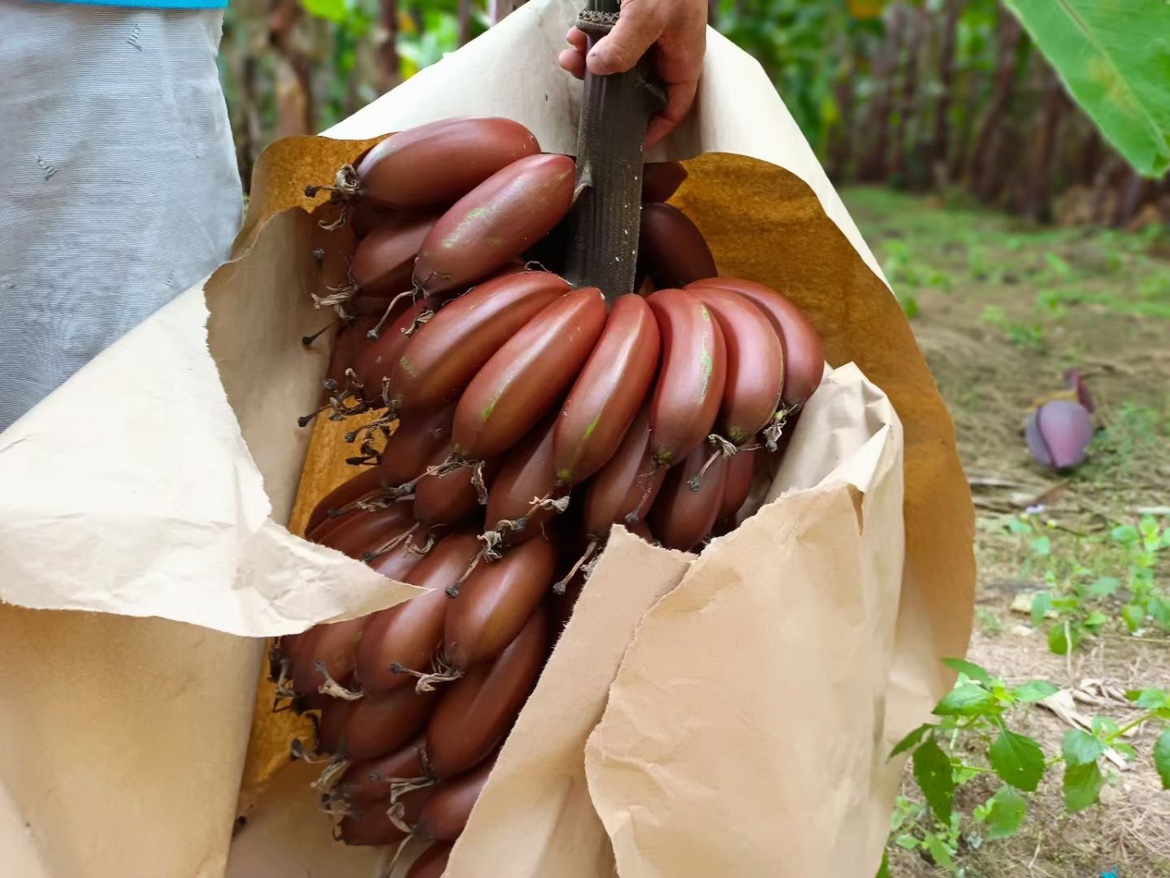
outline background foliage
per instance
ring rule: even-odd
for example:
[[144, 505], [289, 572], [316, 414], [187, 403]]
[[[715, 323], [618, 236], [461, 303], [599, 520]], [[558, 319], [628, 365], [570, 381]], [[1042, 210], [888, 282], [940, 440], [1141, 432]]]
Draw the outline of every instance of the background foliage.
[[[884, 183], [901, 189], [963, 195], [1032, 220], [1076, 225], [1145, 226], [1170, 215], [1170, 186], [1161, 175], [1170, 161], [1170, 121], [1150, 117], [1139, 99], [1154, 107], [1162, 68], [1170, 79], [1170, 51], [1163, 42], [1092, 21], [1090, 0], [1012, 0], [1011, 7], [992, 0], [711, 0], [711, 24], [761, 62], [836, 183]], [[259, 152], [276, 137], [322, 130], [479, 34], [513, 8], [507, 0], [239, 0], [229, 7], [221, 64], [245, 180]], [[1162, 16], [1170, 23], [1170, 7], [1158, 0], [1136, 0]], [[1033, 31], [1046, 40], [1042, 54], [1033, 43]], [[1093, 119], [1106, 122], [1103, 137]], [[1060, 76], [1045, 58], [1061, 65]]]

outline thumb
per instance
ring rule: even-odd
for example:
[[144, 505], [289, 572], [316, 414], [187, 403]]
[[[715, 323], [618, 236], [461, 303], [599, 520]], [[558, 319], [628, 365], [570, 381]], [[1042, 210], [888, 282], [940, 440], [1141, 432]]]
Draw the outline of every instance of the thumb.
[[586, 61], [588, 71], [596, 75], [606, 75], [625, 72], [633, 68], [661, 35], [661, 30], [657, 25], [655, 18], [641, 6], [628, 0], [622, 6], [622, 11], [617, 23], [610, 32], [598, 42], [588, 54]]

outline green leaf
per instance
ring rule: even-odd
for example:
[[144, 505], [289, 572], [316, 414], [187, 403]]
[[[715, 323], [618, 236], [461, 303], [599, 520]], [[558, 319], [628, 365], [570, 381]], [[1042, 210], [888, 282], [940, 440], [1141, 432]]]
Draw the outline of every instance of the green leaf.
[[954, 783], [950, 761], [934, 739], [928, 739], [913, 752], [913, 770], [915, 778], [933, 812], [942, 823], [948, 822], [953, 809]]
[[1098, 0], [1006, 0], [1080, 106], [1136, 170], [1148, 177], [1161, 177], [1170, 167], [1170, 105], [1165, 99], [1165, 83], [1170, 81], [1170, 43], [1164, 36], [1170, 33], [1170, 4], [1164, 0], [1129, 0], [1109, 2]]
[[1012, 786], [1004, 786], [991, 798], [987, 821], [989, 828], [986, 839], [991, 840], [1007, 838], [1015, 834], [1022, 824], [1027, 808], [1025, 799]]
[[1062, 741], [1062, 753], [1067, 766], [1081, 766], [1096, 762], [1105, 751], [1105, 744], [1093, 736], [1081, 729], [1070, 729], [1064, 733]]
[[301, 0], [302, 7], [313, 16], [337, 23], [344, 23], [349, 16], [349, 12], [346, 0]]
[[1041, 536], [1035, 538], [1030, 541], [1032, 548], [1036, 555], [1045, 556], [1051, 555], [1051, 539], [1047, 536]]
[[1089, 586], [1088, 591], [1089, 595], [1096, 598], [1102, 598], [1110, 596], [1115, 593], [1120, 586], [1120, 580], [1115, 577], [1100, 577]]
[[1133, 760], [1138, 759], [1138, 754], [1136, 750], [1133, 746], [1123, 742], [1115, 742], [1111, 745], [1113, 749], [1128, 759]]
[[926, 723], [921, 725], [906, 735], [891, 751], [890, 759], [913, 748], [933, 729], [938, 727], [933, 724]]
[[1153, 753], [1155, 766], [1161, 779], [1163, 789], [1170, 789], [1170, 729], [1166, 729], [1160, 736], [1155, 744]]
[[[1072, 625], [1066, 626], [1062, 624], [1049, 629], [1048, 642], [1050, 650], [1057, 655], [1065, 655], [1078, 646], [1081, 639], [1079, 629]], [[1071, 645], [1069, 640], [1071, 634]]]
[[983, 714], [995, 705], [995, 699], [991, 693], [979, 686], [971, 684], [964, 684], [947, 693], [933, 711], [936, 715], [943, 716], [953, 715], [966, 716], [974, 716]]
[[1134, 702], [1135, 707], [1145, 710], [1158, 710], [1165, 707], [1170, 707], [1170, 691], [1159, 689], [1146, 689], [1142, 690], [1130, 690], [1126, 692], [1127, 698]]
[[1036, 791], [1045, 771], [1045, 759], [1039, 744], [1031, 738], [1003, 729], [989, 751], [988, 756], [991, 766], [1005, 782], [1019, 789], [1031, 792]]
[[1139, 540], [1139, 534], [1136, 528], [1131, 525], [1120, 525], [1112, 530], [1110, 535], [1114, 541], [1124, 545], [1132, 544]]
[[888, 851], [884, 851], [881, 864], [875, 878], [890, 878], [888, 856]]
[[1027, 703], [1033, 703], [1049, 697], [1059, 692], [1058, 687], [1046, 681], [1040, 680], [1032, 680], [1014, 689], [1012, 693], [1017, 700]]
[[1170, 629], [1170, 599], [1157, 595], [1151, 597], [1149, 605], [1149, 614], [1163, 629]]
[[992, 680], [988, 672], [978, 665], [969, 661], [959, 659], [945, 658], [942, 663], [950, 668], [964, 674], [969, 678], [978, 682], [988, 687], [992, 686]]
[[1131, 632], [1135, 631], [1140, 628], [1145, 619], [1146, 614], [1144, 608], [1136, 604], [1127, 604], [1122, 611], [1123, 620]]
[[894, 839], [896, 845], [907, 850], [915, 850], [919, 848], [920, 842], [918, 838], [911, 834], [903, 834]]
[[940, 838], [932, 833], [927, 836], [927, 847], [932, 857], [937, 864], [949, 870], [954, 866], [953, 853], [949, 846]]
[[1047, 614], [1052, 608], [1052, 595], [1046, 591], [1035, 595], [1031, 607], [1031, 616], [1034, 625], [1039, 625]]
[[1067, 765], [1063, 779], [1063, 787], [1066, 810], [1071, 814], [1094, 805], [1105, 782], [1097, 762], [1087, 764], [1079, 765]]
[[1097, 611], [1093, 611], [1085, 620], [1083, 624], [1086, 629], [1095, 633], [1108, 621], [1108, 617], [1103, 612]]

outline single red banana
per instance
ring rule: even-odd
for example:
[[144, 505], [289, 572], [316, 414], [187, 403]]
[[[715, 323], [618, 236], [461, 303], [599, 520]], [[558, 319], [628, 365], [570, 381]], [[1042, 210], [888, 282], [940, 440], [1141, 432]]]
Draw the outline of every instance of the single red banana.
[[320, 754], [338, 754], [344, 739], [345, 728], [351, 714], [356, 706], [356, 702], [332, 698], [320, 708], [320, 715], [316, 723], [316, 751]]
[[438, 690], [417, 692], [414, 687], [402, 687], [381, 698], [366, 696], [355, 702], [356, 706], [348, 718], [340, 750], [342, 756], [356, 762], [384, 756], [400, 748], [423, 730], [427, 725], [438, 703]]
[[454, 204], [438, 221], [420, 247], [414, 270], [415, 286], [430, 296], [465, 287], [497, 271], [554, 228], [567, 214], [572, 204], [576, 180], [576, 163], [571, 157], [557, 154], [537, 154], [518, 159], [494, 174]]
[[432, 590], [372, 615], [357, 650], [355, 678], [365, 693], [375, 696], [384, 696], [404, 686], [413, 686], [418, 677], [402, 671], [428, 672], [443, 639], [444, 626], [449, 604], [445, 589], [461, 579], [482, 547], [473, 531], [456, 531], [438, 541], [428, 554], [417, 563], [405, 578], [407, 584]]
[[639, 256], [646, 270], [658, 288], [681, 288], [694, 281], [715, 276], [717, 272], [716, 263], [701, 232], [689, 217], [676, 207], [662, 203], [645, 203], [642, 208], [639, 244]]
[[677, 191], [688, 176], [687, 170], [680, 162], [672, 161], [664, 162], [648, 162], [643, 165], [642, 201], [649, 203], [668, 201]]
[[431, 846], [413, 863], [404, 878], [442, 878], [446, 874], [449, 858], [453, 848], [453, 843], [439, 843]]
[[557, 481], [562, 485], [575, 486], [594, 474], [612, 458], [641, 408], [657, 374], [661, 345], [659, 328], [653, 312], [643, 297], [632, 294], [621, 296], [614, 302], [598, 341], [565, 400], [556, 428], [554, 465]]
[[784, 380], [784, 354], [779, 338], [767, 316], [755, 305], [745, 298], [718, 288], [697, 286], [692, 290], [714, 315], [723, 332], [727, 351], [727, 376], [717, 429], [720, 435], [736, 446], [744, 445], [754, 439], [774, 419], [780, 403]]
[[[480, 480], [484, 490], [492, 482], [499, 465], [498, 458], [455, 468], [438, 475], [423, 475], [415, 485], [414, 515], [419, 522], [429, 527], [444, 525], [454, 526], [463, 523], [476, 514], [480, 507], [481, 491], [476, 482]], [[453, 441], [449, 440], [431, 459], [431, 465], [437, 467], [450, 460], [454, 447]]]
[[371, 551], [370, 545], [381, 537], [385, 545], [407, 531], [414, 523], [411, 505], [408, 501], [398, 500], [386, 508], [373, 511], [360, 511], [352, 517], [347, 517], [342, 525], [325, 535], [320, 544], [357, 560], [364, 560], [365, 553]]
[[550, 638], [549, 614], [543, 603], [536, 610], [512, 643], [494, 660], [474, 668], [465, 676], [442, 690], [442, 698], [427, 727], [426, 742], [426, 758], [432, 774], [439, 779], [449, 778], [470, 770], [487, 758], [501, 743], [535, 686], [547, 657]]
[[375, 297], [393, 296], [411, 289], [414, 265], [420, 246], [441, 215], [436, 212], [400, 214], [390, 221], [382, 223], [372, 229], [355, 248], [349, 272], [357, 295]]
[[377, 468], [365, 468], [343, 482], [324, 496], [313, 509], [305, 528], [306, 534], [328, 519], [332, 511], [339, 510], [361, 497], [384, 486]]
[[450, 599], [444, 625], [443, 660], [455, 670], [466, 673], [470, 668], [496, 657], [517, 636], [542, 599], [550, 593], [558, 558], [555, 542], [538, 536], [510, 550], [501, 560], [481, 563], [459, 588], [457, 597]]
[[496, 117], [457, 117], [428, 123], [391, 135], [370, 149], [356, 167], [359, 196], [382, 205], [400, 208], [450, 204], [517, 160], [540, 154], [540, 145], [531, 131], [513, 120]]
[[[666, 547], [683, 551], [691, 551], [710, 536], [721, 508], [728, 461], [727, 457], [715, 451], [710, 444], [704, 443], [691, 452], [683, 462], [669, 471], [664, 484], [647, 517], [650, 528], [657, 539]], [[706, 465], [708, 469], [703, 473], [697, 491], [692, 488], [692, 480], [698, 477]], [[712, 461], [711, 456], [713, 452], [717, 455]]]
[[[434, 314], [439, 300], [425, 298], [416, 300], [407, 296], [395, 305], [391, 319], [381, 331], [377, 340], [368, 343], [361, 352], [354, 371], [362, 386], [360, 394], [364, 400], [380, 405], [384, 403], [385, 383], [396, 371], [402, 356], [409, 344], [424, 326], [416, 323], [428, 314]], [[406, 334], [413, 331], [413, 335]]]
[[606, 322], [607, 306], [601, 291], [595, 288], [574, 290], [553, 302], [535, 316], [497, 351], [479, 371], [463, 393], [455, 412], [453, 434], [456, 455], [468, 460], [484, 460], [500, 456], [522, 439], [572, 383], [589, 357]]
[[[391, 794], [382, 799], [375, 800], [353, 807], [339, 822], [336, 832], [338, 840], [352, 846], [385, 846], [399, 843], [409, 835], [388, 814], [392, 806]], [[394, 804], [401, 805], [400, 822], [410, 828], [417, 822], [423, 806], [438, 792], [433, 785], [410, 790], [399, 796]]]
[[396, 410], [403, 414], [426, 412], [455, 401], [477, 373], [506, 342], [540, 311], [570, 290], [569, 282], [550, 272], [525, 270], [508, 272], [482, 284], [447, 304], [413, 335], [400, 353], [391, 378], [391, 398]]
[[784, 353], [785, 377], [782, 397], [785, 404], [790, 409], [802, 406], [821, 384], [825, 365], [824, 346], [819, 334], [807, 316], [789, 299], [773, 289], [753, 281], [737, 278], [709, 277], [696, 282], [695, 287], [713, 287], [741, 295], [761, 309], [771, 322], [780, 338]]
[[293, 689], [300, 696], [310, 696], [316, 694], [322, 685], [327, 685], [330, 680], [343, 688], [348, 686], [353, 678], [355, 653], [368, 620], [367, 616], [354, 619], [332, 623], [319, 624], [309, 631], [297, 652], [297, 658], [293, 666]]
[[589, 539], [604, 542], [607, 538], [614, 523], [628, 526], [627, 517], [640, 510], [643, 516], [651, 507], [666, 477], [667, 467], [655, 466], [650, 447], [650, 433], [648, 409], [644, 407], [639, 413], [613, 457], [586, 485], [584, 509], [584, 531]]
[[746, 501], [751, 491], [754, 476], [755, 460], [755, 451], [739, 450], [728, 460], [723, 494], [717, 521], [733, 523], [736, 515]]
[[502, 459], [498, 473], [491, 481], [486, 512], [486, 527], [506, 546], [543, 534], [545, 524], [560, 513], [557, 501], [563, 502], [567, 490], [557, 485], [553, 462], [554, 435], [558, 420], [555, 414], [532, 431]]
[[496, 760], [497, 753], [470, 771], [439, 784], [430, 798], [420, 811], [411, 833], [417, 838], [443, 842], [455, 842], [466, 827], [474, 806], [487, 782]]
[[428, 777], [422, 759], [425, 739], [421, 734], [410, 743], [383, 757], [352, 764], [345, 771], [332, 791], [333, 796], [343, 801], [357, 805], [379, 800], [388, 797], [391, 793], [390, 785], [395, 782], [418, 780]]
[[662, 337], [662, 363], [651, 402], [650, 419], [651, 438], [650, 449], [657, 465], [672, 466], [688, 456], [711, 432], [718, 414], [726, 382], [727, 368], [726, 344], [718, 321], [695, 294], [676, 289], [662, 289], [652, 294], [647, 300], [655, 315]]
[[402, 419], [381, 450], [378, 471], [383, 484], [391, 488], [397, 488], [418, 479], [449, 440], [454, 412], [454, 406], [445, 406], [430, 413]]

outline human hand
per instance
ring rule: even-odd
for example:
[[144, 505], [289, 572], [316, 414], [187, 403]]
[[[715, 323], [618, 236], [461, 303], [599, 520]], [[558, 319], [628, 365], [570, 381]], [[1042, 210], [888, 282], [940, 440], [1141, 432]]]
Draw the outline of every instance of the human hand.
[[569, 30], [567, 39], [571, 47], [560, 54], [559, 64], [578, 78], [583, 78], [586, 70], [599, 76], [629, 71], [651, 48], [655, 50], [654, 69], [666, 91], [667, 99], [665, 107], [651, 119], [645, 147], [651, 148], [683, 121], [694, 102], [706, 48], [707, 0], [622, 0], [620, 17], [611, 32], [597, 42], [587, 54], [587, 35], [576, 27]]

